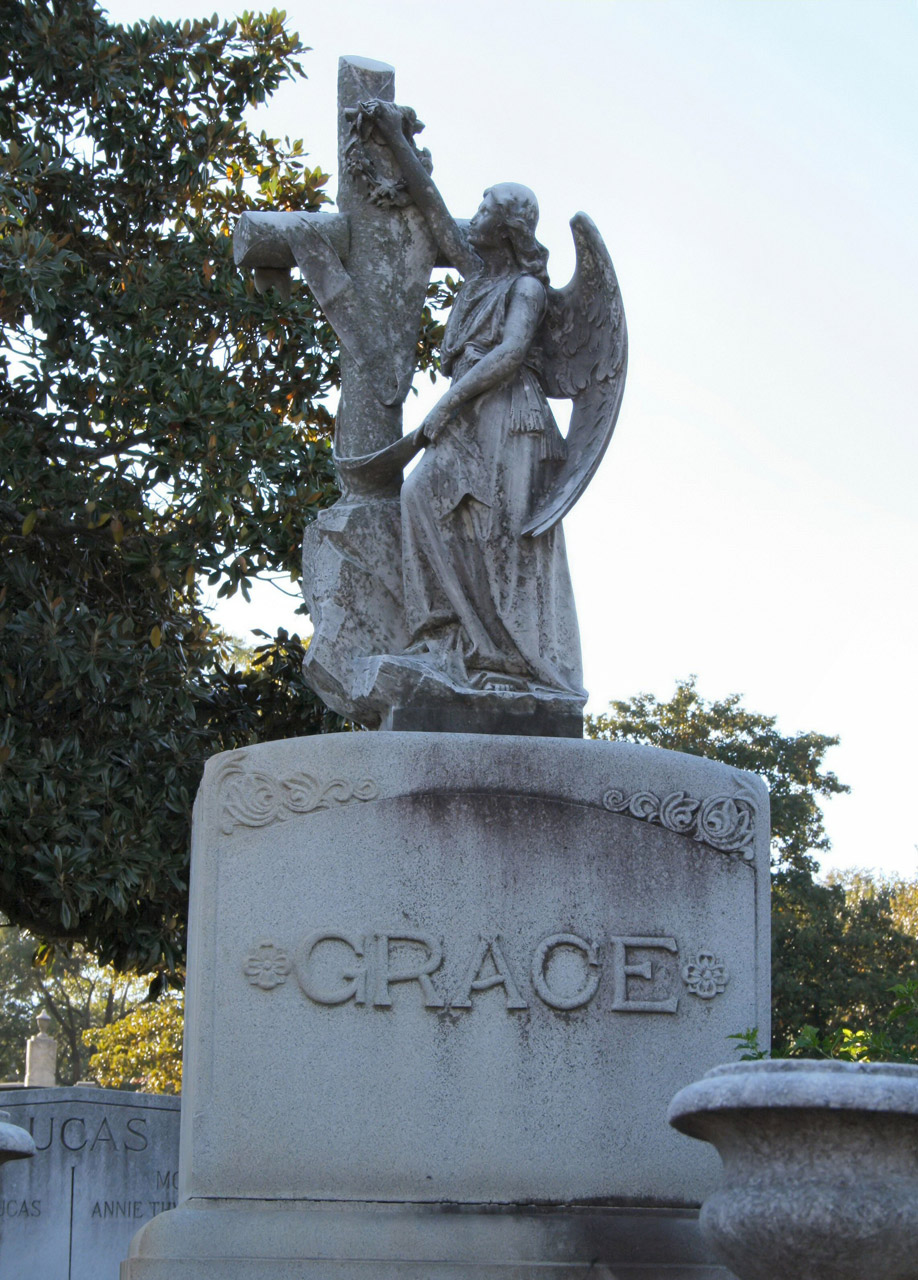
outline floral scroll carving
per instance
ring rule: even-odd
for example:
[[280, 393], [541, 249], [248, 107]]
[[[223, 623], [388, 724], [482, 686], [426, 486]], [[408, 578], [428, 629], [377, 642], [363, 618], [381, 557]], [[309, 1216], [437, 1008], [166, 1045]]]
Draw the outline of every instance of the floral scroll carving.
[[229, 834], [238, 826], [263, 827], [299, 816], [357, 801], [365, 802], [376, 798], [380, 792], [377, 783], [371, 779], [353, 781], [341, 778], [322, 780], [304, 771], [278, 778], [262, 771], [248, 769], [243, 753], [238, 753], [221, 771], [218, 785], [221, 803], [220, 823], [223, 834]]
[[746, 860], [752, 860], [754, 856], [756, 805], [749, 793], [732, 796], [713, 796], [703, 800], [693, 798], [683, 790], [660, 797], [648, 791], [636, 792], [630, 796], [620, 789], [612, 787], [603, 795], [603, 804], [606, 809], [661, 826], [678, 834], [688, 836], [721, 852], [738, 853]]

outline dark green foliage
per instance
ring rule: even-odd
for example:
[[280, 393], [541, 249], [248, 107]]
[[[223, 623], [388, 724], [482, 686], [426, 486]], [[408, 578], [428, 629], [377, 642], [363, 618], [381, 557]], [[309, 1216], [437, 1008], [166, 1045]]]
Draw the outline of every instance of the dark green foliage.
[[865, 898], [846, 893], [842, 884], [820, 884], [805, 870], [789, 869], [778, 872], [773, 881], [772, 930], [773, 1037], [775, 1045], [789, 1050], [803, 1027], [810, 1026], [821, 1036], [832, 1036], [848, 1026], [878, 1032], [886, 1027], [895, 1042], [908, 1034], [907, 1024], [888, 1021], [898, 998], [891, 989], [897, 983], [918, 977], [918, 939], [897, 927], [888, 898], [881, 894]]
[[777, 866], [814, 870], [814, 855], [830, 848], [818, 799], [850, 790], [822, 766], [826, 752], [838, 742], [838, 738], [811, 732], [788, 736], [778, 732], [777, 718], [747, 711], [736, 694], [708, 704], [696, 689], [694, 677], [678, 682], [672, 699], [662, 703], [651, 694], [640, 694], [630, 700], [613, 702], [607, 715], [586, 716], [586, 736], [620, 739], [708, 757], [762, 775], [770, 790], [773, 853]]
[[8, 157], [0, 178], [0, 653], [0, 911], [50, 942], [81, 940], [103, 959], [149, 971], [182, 961], [189, 810], [205, 757], [255, 739], [309, 732], [332, 725], [299, 678], [300, 641], [281, 635], [246, 672], [221, 668], [221, 640], [199, 607], [195, 577], [206, 574], [224, 595], [247, 586], [260, 569], [296, 572], [302, 526], [336, 495], [327, 440], [331, 421], [321, 399], [338, 381], [334, 337], [301, 285], [286, 302], [263, 300], [233, 264], [229, 231], [244, 208], [320, 208], [325, 175], [304, 163], [302, 146], [251, 134], [242, 114], [299, 71], [300, 45], [277, 13], [221, 25], [216, 21], [112, 26], [90, 0], [6, 1], [0, 67], [0, 139]]
[[890, 992], [894, 1002], [882, 1018], [876, 1019], [873, 1026], [844, 1027], [822, 1036], [813, 1026], [805, 1026], [793, 1043], [791, 1056], [833, 1058], [851, 1061], [873, 1061], [902, 1062], [918, 1065], [918, 979], [909, 979], [894, 986]]
[[24, 1073], [26, 1039], [36, 1032], [34, 990], [31, 978], [31, 958], [34, 947], [12, 926], [0, 920], [0, 989], [2, 996], [0, 1007], [0, 1081], [22, 1080]]
[[[904, 904], [897, 916], [895, 904], [908, 902], [907, 886], [899, 885], [899, 896], [863, 888], [847, 895], [843, 886], [817, 883], [815, 853], [824, 854], [830, 848], [817, 798], [846, 792], [848, 788], [823, 767], [824, 756], [838, 739], [817, 733], [781, 734], [775, 718], [746, 711], [738, 694], [709, 703], [698, 693], [693, 678], [678, 683], [673, 697], [665, 703], [648, 694], [613, 703], [607, 715], [587, 716], [587, 736], [639, 742], [707, 757], [762, 775], [770, 788], [774, 871], [772, 886], [772, 990], [773, 1042], [778, 1052], [788, 1052], [805, 1024], [815, 1028], [818, 1035], [832, 1035], [846, 1025], [886, 1027], [897, 998], [889, 988], [918, 974], [918, 939], [902, 927]], [[889, 1025], [890, 1036], [909, 1034], [901, 1023]]]

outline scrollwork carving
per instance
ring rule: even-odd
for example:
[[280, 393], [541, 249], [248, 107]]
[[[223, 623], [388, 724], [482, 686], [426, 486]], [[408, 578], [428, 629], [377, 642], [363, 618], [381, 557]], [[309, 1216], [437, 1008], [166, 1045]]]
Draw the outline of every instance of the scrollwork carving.
[[648, 791], [637, 792], [629, 796], [621, 788], [611, 787], [603, 794], [603, 805], [608, 810], [662, 826], [675, 833], [688, 836], [720, 852], [741, 854], [744, 859], [752, 860], [754, 856], [756, 805], [750, 790], [742, 786], [737, 796], [713, 796], [703, 800], [693, 798], [683, 790], [660, 797]]
[[290, 818], [356, 801], [370, 801], [380, 793], [377, 783], [370, 778], [354, 782], [339, 777], [324, 782], [305, 771], [278, 778], [262, 771], [246, 768], [247, 762], [242, 753], [238, 753], [222, 769], [218, 784], [221, 803], [220, 819], [222, 832], [229, 835], [239, 825], [255, 828], [267, 826]]

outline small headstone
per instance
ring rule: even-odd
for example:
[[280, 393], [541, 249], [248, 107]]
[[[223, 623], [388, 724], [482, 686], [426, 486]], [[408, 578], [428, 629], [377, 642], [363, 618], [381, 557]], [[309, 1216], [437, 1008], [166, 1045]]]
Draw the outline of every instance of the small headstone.
[[100, 1089], [99, 1087], [25, 1088], [0, 1096], [12, 1122], [1, 1130], [18, 1126], [24, 1142], [34, 1142], [35, 1156], [0, 1168], [0, 1277], [31, 1277], [37, 1280], [117, 1280], [120, 1260], [125, 1256], [131, 1236], [146, 1220], [175, 1204], [178, 1160], [179, 1098]]
[[56, 1068], [57, 1046], [56, 1040], [48, 1033], [53, 1018], [43, 1009], [36, 1018], [39, 1029], [38, 1033], [27, 1041], [26, 1052], [26, 1064], [25, 1085], [32, 1087], [54, 1087], [56, 1083]]

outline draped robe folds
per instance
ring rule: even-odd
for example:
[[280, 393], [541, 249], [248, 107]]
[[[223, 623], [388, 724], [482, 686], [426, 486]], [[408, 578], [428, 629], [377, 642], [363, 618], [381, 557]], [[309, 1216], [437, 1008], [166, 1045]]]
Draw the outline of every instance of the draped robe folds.
[[[456, 685], [481, 689], [504, 680], [510, 688], [561, 690], [583, 697], [579, 633], [561, 525], [535, 538], [521, 534], [535, 502], [566, 447], [539, 382], [533, 352], [508, 380], [462, 405], [402, 486], [403, 577], [410, 642], [408, 653], [422, 658]], [[457, 380], [500, 343], [513, 288], [520, 276], [475, 276], [465, 283], [451, 311], [443, 340], [443, 370]]]

